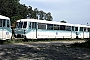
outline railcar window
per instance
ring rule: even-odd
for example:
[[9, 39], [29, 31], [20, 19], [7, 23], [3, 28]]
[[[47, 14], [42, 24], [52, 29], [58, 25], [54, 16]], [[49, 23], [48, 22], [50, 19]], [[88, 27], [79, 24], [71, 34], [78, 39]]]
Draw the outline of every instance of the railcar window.
[[88, 28], [88, 32], [90, 32], [90, 28]]
[[2, 27], [2, 20], [0, 20], [0, 27]]
[[84, 28], [84, 31], [86, 31], [86, 28]]
[[75, 27], [75, 31], [78, 31], [78, 27]]
[[47, 24], [47, 30], [53, 30], [53, 24]]
[[18, 24], [18, 28], [22, 28], [23, 22], [19, 22]]
[[71, 31], [71, 26], [66, 26], [65, 30], [67, 31]]
[[80, 27], [80, 31], [83, 31], [83, 27]]
[[7, 27], [10, 27], [10, 23], [8, 19], [7, 22]]
[[46, 24], [44, 23], [38, 23], [38, 29], [46, 29]]
[[72, 31], [74, 31], [74, 26], [72, 26]]
[[65, 30], [65, 25], [60, 25], [60, 30]]
[[23, 28], [26, 28], [27, 24], [27, 22], [23, 22]]
[[60, 26], [58, 25], [54, 25], [54, 30], [60, 30]]
[[5, 27], [5, 21], [7, 20], [3, 20], [3, 27]]
[[32, 22], [32, 28], [36, 28], [36, 22]]
[[31, 28], [31, 22], [29, 22], [29, 28]]

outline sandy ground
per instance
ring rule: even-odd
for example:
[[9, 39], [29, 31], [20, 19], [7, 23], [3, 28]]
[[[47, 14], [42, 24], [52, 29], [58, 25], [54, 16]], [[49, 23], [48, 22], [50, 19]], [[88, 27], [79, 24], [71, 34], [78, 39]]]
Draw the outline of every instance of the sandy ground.
[[77, 42], [81, 42], [79, 43], [85, 42], [83, 40], [81, 41], [61, 41], [47, 42], [37, 42], [23, 43], [18, 43], [12, 44], [0, 45], [0, 60], [90, 60], [90, 49], [86, 48], [84, 48], [74, 47], [74, 48], [67, 45]]

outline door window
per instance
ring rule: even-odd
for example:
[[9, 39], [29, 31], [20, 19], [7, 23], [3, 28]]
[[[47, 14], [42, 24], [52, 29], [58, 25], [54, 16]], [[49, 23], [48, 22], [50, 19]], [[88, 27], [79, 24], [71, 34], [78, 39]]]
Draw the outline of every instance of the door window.
[[3, 20], [3, 27], [5, 27], [5, 21], [7, 20]]
[[0, 27], [2, 27], [2, 20], [0, 20]]

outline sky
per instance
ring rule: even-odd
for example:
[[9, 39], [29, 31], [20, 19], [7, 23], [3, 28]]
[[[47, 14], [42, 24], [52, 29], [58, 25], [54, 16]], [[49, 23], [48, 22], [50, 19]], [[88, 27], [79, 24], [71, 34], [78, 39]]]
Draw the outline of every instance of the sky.
[[33, 7], [33, 9], [38, 8], [38, 10], [41, 10], [47, 13], [50, 12], [53, 18], [53, 21], [59, 22], [63, 20], [67, 22], [67, 23], [78, 24], [87, 24], [87, 22], [90, 26], [90, 0], [20, 0], [21, 5], [22, 4], [26, 4], [24, 5]]

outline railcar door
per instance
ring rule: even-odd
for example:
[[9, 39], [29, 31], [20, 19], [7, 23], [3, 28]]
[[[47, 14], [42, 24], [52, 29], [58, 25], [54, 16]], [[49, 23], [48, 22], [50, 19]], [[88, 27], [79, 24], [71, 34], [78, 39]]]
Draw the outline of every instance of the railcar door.
[[89, 36], [89, 40], [90, 38], [90, 28], [88, 28]]
[[36, 22], [32, 22], [32, 27], [33, 33], [32, 31], [33, 35], [33, 39], [36, 39], [37, 37], [37, 26]]
[[5, 40], [6, 38], [5, 26], [6, 24], [5, 25], [6, 20], [0, 20], [1, 27], [1, 31], [0, 36], [2, 40]]
[[77, 39], [78, 37], [78, 27], [75, 27], [76, 37]]
[[2, 38], [2, 20], [0, 18], [0, 41]]
[[6, 20], [2, 20], [3, 22], [3, 23], [2, 27], [3, 25], [2, 29], [3, 27], [2, 31], [3, 29], [2, 33], [3, 35], [2, 36], [4, 41], [6, 38], [6, 31], [5, 30], [6, 26], [6, 22], [5, 24]]
[[88, 28], [85, 27], [84, 29], [84, 33], [83, 36], [84, 34], [84, 38], [89, 38], [89, 35]]

